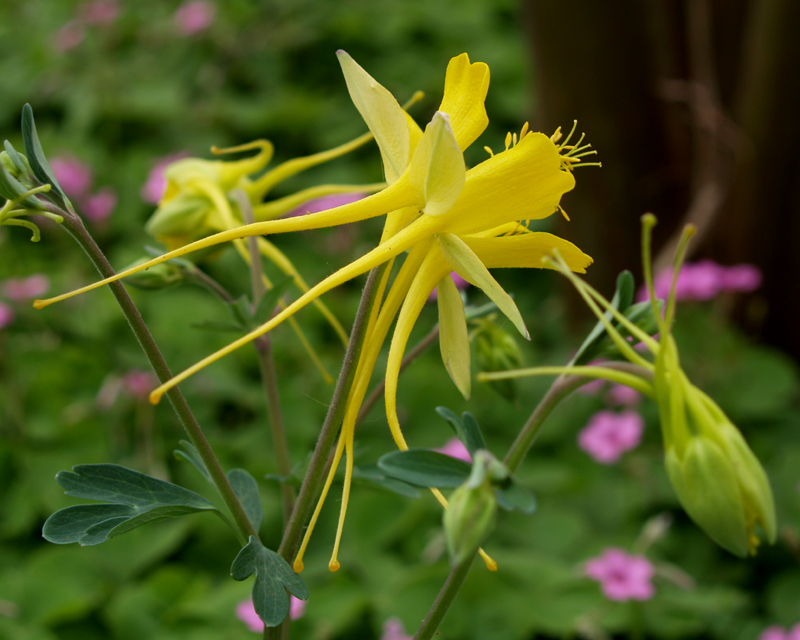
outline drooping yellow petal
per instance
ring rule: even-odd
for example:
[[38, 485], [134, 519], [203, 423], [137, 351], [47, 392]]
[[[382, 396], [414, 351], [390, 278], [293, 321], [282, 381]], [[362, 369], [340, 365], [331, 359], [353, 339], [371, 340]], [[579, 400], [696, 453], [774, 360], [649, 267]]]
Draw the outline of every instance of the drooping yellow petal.
[[488, 66], [482, 62], [470, 63], [468, 55], [464, 53], [451, 59], [446, 72], [444, 95], [439, 110], [449, 114], [454, 133], [460, 148], [464, 150], [477, 139], [489, 123], [484, 104], [489, 85], [490, 75]]
[[437, 237], [438, 245], [448, 263], [462, 278], [481, 289], [496, 305], [526, 339], [530, 339], [530, 337], [521, 314], [513, 300], [490, 274], [487, 268], [480, 259], [461, 238], [452, 234], [441, 233]]
[[278, 218], [307, 202], [314, 199], [333, 194], [368, 193], [373, 193], [386, 188], [385, 182], [360, 185], [340, 185], [336, 184], [320, 185], [308, 188], [278, 199], [253, 207], [253, 213], [255, 221], [266, 221]]
[[373, 78], [345, 52], [340, 50], [337, 54], [351, 98], [375, 138], [381, 152], [387, 181], [391, 185], [405, 170], [409, 161], [411, 149], [411, 137], [406, 114], [393, 95]]
[[517, 220], [543, 219], [555, 212], [560, 198], [574, 187], [575, 181], [572, 173], [562, 170], [557, 148], [547, 136], [539, 133], [529, 133], [515, 146], [486, 160], [467, 172], [467, 179], [459, 200], [447, 214], [448, 221], [446, 231], [460, 235], [471, 234]]
[[471, 394], [471, 382], [470, 349], [464, 305], [460, 294], [451, 277], [447, 275], [437, 284], [437, 296], [440, 332], [439, 339], [441, 353], [443, 362], [451, 378], [465, 399], [469, 399]]
[[574, 244], [553, 234], [542, 232], [528, 232], [520, 235], [490, 238], [470, 236], [462, 237], [463, 241], [478, 257], [487, 268], [555, 268], [542, 263], [542, 258], [552, 255], [554, 248], [558, 250], [561, 256], [572, 271], [579, 273], [585, 273], [586, 268], [593, 262], [592, 258], [583, 252]]
[[416, 149], [409, 168], [409, 182], [416, 192], [419, 201], [423, 203], [422, 211], [428, 215], [437, 216], [448, 212], [458, 199], [464, 187], [466, 176], [463, 154], [459, 148], [451, 128], [448, 115], [437, 111], [432, 120], [426, 129]]

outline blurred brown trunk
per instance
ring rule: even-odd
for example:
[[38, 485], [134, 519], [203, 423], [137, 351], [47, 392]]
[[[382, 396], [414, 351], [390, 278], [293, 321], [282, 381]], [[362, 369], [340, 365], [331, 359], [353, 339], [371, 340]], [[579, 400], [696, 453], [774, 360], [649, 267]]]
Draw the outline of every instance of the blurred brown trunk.
[[574, 220], [563, 232], [596, 259], [588, 278], [608, 293], [619, 270], [632, 269], [640, 283], [639, 216], [649, 210], [659, 217], [655, 248], [667, 246], [660, 260], [663, 265], [679, 227], [688, 219], [702, 227], [694, 254], [727, 263], [752, 262], [762, 269], [766, 283], [750, 303], [749, 325], [773, 343], [800, 358], [800, 338], [791, 323], [800, 301], [792, 293], [800, 280], [800, 263], [790, 258], [800, 253], [800, 161], [794, 149], [800, 138], [800, 42], [793, 31], [800, 22], [800, 3], [790, 0], [619, 0], [611, 4], [590, 0], [528, 0], [525, 4], [535, 63], [537, 126], [546, 132], [577, 118], [580, 130], [597, 149], [604, 168], [579, 170], [577, 190], [563, 202]]

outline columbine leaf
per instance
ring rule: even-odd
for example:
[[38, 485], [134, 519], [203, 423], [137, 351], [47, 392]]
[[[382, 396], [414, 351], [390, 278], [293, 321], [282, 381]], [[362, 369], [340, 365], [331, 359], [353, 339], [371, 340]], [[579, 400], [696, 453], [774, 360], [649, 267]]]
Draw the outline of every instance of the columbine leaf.
[[243, 295], [232, 302], [226, 302], [226, 307], [236, 323], [243, 328], [251, 325], [252, 321], [253, 315], [249, 299], [246, 295]]
[[457, 436], [465, 445], [470, 454], [474, 456], [475, 451], [482, 449], [486, 449], [486, 445], [478, 424], [473, 415], [468, 412], [464, 412], [461, 419], [452, 411], [445, 407], [441, 406], [436, 408], [436, 412], [449, 423], [454, 430]]
[[389, 476], [415, 486], [443, 488], [454, 488], [460, 486], [470, 475], [471, 465], [450, 456], [426, 449], [411, 449], [406, 451], [398, 451], [387, 454], [381, 457], [378, 462], [378, 467]]
[[534, 513], [537, 506], [535, 498], [525, 487], [520, 484], [512, 477], [506, 486], [496, 488], [498, 504], [507, 511], [516, 510], [528, 515]]
[[295, 279], [291, 276], [288, 276], [280, 281], [275, 283], [273, 287], [267, 291], [263, 295], [253, 316], [254, 325], [260, 325], [266, 322], [271, 316], [281, 298], [286, 292]]
[[35, 177], [43, 184], [50, 183], [53, 187], [63, 199], [65, 203], [69, 202], [54, 174], [46, 158], [37, 133], [32, 110], [30, 104], [24, 104], [22, 112], [22, 133], [25, 152], [32, 171]]
[[252, 592], [252, 598], [255, 610], [266, 626], [274, 627], [282, 623], [289, 611], [289, 599], [285, 591], [304, 601], [310, 596], [308, 589], [301, 577], [295, 573], [286, 560], [276, 553], [265, 547], [252, 535], [247, 545], [241, 549], [231, 565], [231, 576], [238, 581], [244, 580], [255, 572], [256, 576]]
[[263, 511], [258, 486], [256, 480], [244, 469], [237, 468], [229, 471], [227, 475], [229, 481], [251, 523], [256, 530], [260, 529], [263, 519]]
[[20, 172], [21, 173], [26, 175], [30, 173], [30, 168], [27, 162], [22, 157], [8, 140], [4, 140], [4, 147], [13, 163]]
[[398, 494], [406, 497], [417, 498], [421, 495], [417, 489], [402, 481], [389, 477], [379, 469], [379, 467], [375, 464], [363, 466], [354, 466], [353, 473], [354, 479], [358, 479]]
[[185, 440], [180, 440], [179, 443], [183, 448], [174, 450], [173, 452], [176, 458], [182, 458], [192, 464], [213, 487], [213, 481], [209, 472], [205, 464], [196, 448], [193, 444]]
[[202, 496], [187, 489], [114, 464], [75, 465], [72, 471], [61, 471], [56, 476], [57, 482], [66, 490], [66, 494], [75, 497], [106, 502], [102, 504], [78, 505], [60, 510], [49, 517], [43, 528], [43, 535], [48, 541], [58, 544], [66, 544], [77, 542], [83, 546], [98, 544], [146, 523], [204, 511], [217, 511], [216, 507]]

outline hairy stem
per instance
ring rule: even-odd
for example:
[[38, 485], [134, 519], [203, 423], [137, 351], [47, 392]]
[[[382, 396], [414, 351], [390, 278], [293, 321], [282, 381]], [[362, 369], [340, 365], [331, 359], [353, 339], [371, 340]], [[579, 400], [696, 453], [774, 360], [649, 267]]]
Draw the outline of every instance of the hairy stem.
[[[175, 387], [168, 392], [167, 396], [181, 423], [206, 466], [219, 493], [229, 510], [237, 527], [243, 545], [250, 535], [259, 536], [242, 507], [209, 443], [180, 390]], [[170, 370], [137, 308], [128, 294], [121, 282], [113, 282], [109, 287], [159, 380], [163, 383], [172, 377]], [[65, 214], [63, 225], [84, 250], [103, 278], [112, 276], [116, 273], [105, 256], [79, 218]]]

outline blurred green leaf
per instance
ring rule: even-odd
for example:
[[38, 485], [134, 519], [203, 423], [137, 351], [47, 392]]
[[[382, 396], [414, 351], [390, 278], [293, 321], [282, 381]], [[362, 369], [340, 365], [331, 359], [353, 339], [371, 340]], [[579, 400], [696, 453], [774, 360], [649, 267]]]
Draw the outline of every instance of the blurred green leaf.
[[389, 476], [415, 486], [443, 488], [454, 488], [460, 486], [470, 475], [471, 466], [465, 462], [438, 452], [425, 449], [412, 449], [405, 451], [398, 451], [387, 454], [381, 457], [378, 462], [378, 467]]
[[440, 406], [435, 409], [437, 413], [449, 423], [455, 432], [457, 436], [464, 444], [472, 456], [478, 449], [486, 449], [485, 441], [481, 432], [477, 421], [473, 415], [468, 412], [464, 412], [461, 418], [447, 407]]
[[419, 491], [405, 482], [389, 477], [379, 469], [376, 463], [371, 465], [354, 466], [353, 471], [353, 475], [354, 479], [358, 479], [370, 484], [380, 487], [406, 497], [414, 498], [418, 498], [420, 495]]
[[230, 470], [227, 474], [228, 479], [235, 493], [239, 499], [249, 520], [256, 530], [260, 529], [263, 519], [263, 509], [257, 483], [251, 474], [245, 470], [240, 468], [236, 468]]
[[209, 483], [213, 486], [213, 481], [204, 461], [203, 461], [194, 445], [188, 441], [184, 440], [180, 440], [179, 443], [183, 449], [177, 449], [173, 451], [176, 458], [181, 458], [187, 461], [194, 466]]
[[61, 197], [65, 203], [69, 202], [47, 160], [37, 133], [32, 108], [27, 102], [23, 107], [22, 114], [22, 131], [23, 141], [27, 158], [34, 175], [43, 184], [51, 184], [53, 188]]

